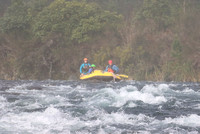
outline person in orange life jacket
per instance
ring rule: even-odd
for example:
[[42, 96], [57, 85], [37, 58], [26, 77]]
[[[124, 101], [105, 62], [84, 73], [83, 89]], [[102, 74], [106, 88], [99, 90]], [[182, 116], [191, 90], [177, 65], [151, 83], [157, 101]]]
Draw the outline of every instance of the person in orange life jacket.
[[81, 75], [83, 75], [87, 74], [88, 71], [90, 66], [91, 66], [89, 62], [88, 64], [88, 59], [86, 58], [84, 58], [84, 62], [80, 67], [80, 71]]
[[111, 62], [113, 61], [111, 60], [109, 60], [108, 62], [109, 66], [108, 64], [106, 68], [104, 71], [104, 72], [108, 72], [117, 73], [119, 72], [119, 68]]

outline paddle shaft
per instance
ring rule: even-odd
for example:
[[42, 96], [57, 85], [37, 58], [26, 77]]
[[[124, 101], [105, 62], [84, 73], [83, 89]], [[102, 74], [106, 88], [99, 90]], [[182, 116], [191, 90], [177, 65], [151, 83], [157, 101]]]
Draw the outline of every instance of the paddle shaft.
[[112, 72], [113, 78], [114, 83], [115, 81], [116, 75], [113, 73]]

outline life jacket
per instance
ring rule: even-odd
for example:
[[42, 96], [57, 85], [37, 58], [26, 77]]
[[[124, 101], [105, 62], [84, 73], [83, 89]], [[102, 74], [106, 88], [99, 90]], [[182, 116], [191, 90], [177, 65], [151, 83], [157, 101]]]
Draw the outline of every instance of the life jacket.
[[111, 65], [108, 65], [108, 72], [110, 72], [114, 73], [115, 71], [112, 69], [113, 65], [109, 66]]
[[[112, 64], [114, 65], [109, 66], [111, 65], [108, 65], [108, 72], [117, 73], [119, 72], [119, 69], [116, 65]], [[114, 66], [114, 67], [113, 68], [113, 66]]]
[[85, 66], [82, 68], [82, 70], [83, 72], [87, 72], [89, 69], [89, 65], [87, 63], [83, 65]]

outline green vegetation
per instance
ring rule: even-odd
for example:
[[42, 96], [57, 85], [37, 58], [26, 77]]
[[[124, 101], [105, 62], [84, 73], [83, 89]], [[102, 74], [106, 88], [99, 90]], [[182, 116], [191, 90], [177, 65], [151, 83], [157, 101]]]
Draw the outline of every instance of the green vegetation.
[[99, 69], [104, 69], [108, 59], [112, 59], [120, 68], [121, 73], [126, 73], [132, 78], [136, 80], [169, 81], [200, 81], [200, 48], [199, 44], [200, 40], [200, 15], [200, 0], [195, 0], [191, 1], [183, 0], [112, 0], [1, 0], [0, 11], [0, 79], [65, 79], [79, 77], [79, 67], [84, 57], [89, 57], [90, 63], [94, 63]]

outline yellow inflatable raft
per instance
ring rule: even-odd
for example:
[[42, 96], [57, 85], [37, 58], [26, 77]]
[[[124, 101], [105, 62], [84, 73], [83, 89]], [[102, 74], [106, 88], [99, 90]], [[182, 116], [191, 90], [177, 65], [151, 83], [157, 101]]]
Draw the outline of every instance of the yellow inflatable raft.
[[119, 81], [123, 79], [124, 78], [126, 78], [127, 80], [128, 76], [126, 75], [118, 74], [114, 74], [110, 72], [104, 72], [101, 70], [94, 70], [93, 72], [87, 75], [80, 76], [80, 79], [83, 80], [99, 80], [106, 81], [110, 81], [114, 80], [115, 81]]

